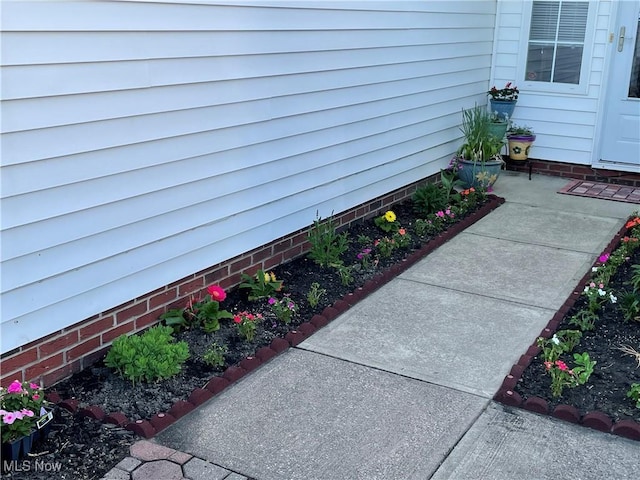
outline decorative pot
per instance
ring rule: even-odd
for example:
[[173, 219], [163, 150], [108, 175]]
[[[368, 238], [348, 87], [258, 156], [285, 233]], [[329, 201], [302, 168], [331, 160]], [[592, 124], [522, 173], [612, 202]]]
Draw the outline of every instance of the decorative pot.
[[517, 101], [518, 100], [498, 100], [490, 99], [491, 112], [497, 112], [498, 117], [504, 120], [512, 118], [513, 114]]
[[496, 138], [503, 139], [506, 133], [508, 126], [508, 121], [502, 121], [500, 122], [493, 122], [489, 124], [489, 133]]
[[503, 162], [502, 160], [490, 160], [483, 162], [479, 162], [463, 159], [458, 159], [457, 163], [459, 168], [457, 173], [458, 177], [464, 184], [464, 188], [487, 188], [492, 186], [498, 178]]
[[22, 456], [27, 456], [31, 451], [33, 443], [34, 436], [35, 434], [35, 430], [32, 430], [30, 434], [23, 437], [22, 438]]
[[528, 159], [529, 153], [532, 145], [536, 138], [536, 135], [508, 135], [509, 156], [511, 160], [523, 161]]

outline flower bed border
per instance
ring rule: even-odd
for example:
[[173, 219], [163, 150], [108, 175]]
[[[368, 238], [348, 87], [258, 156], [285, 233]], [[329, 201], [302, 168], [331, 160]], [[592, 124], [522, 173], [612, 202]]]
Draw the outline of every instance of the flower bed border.
[[288, 333], [283, 338], [279, 337], [274, 339], [269, 346], [259, 348], [254, 355], [244, 359], [237, 364], [229, 367], [220, 375], [212, 376], [204, 387], [193, 390], [188, 399], [176, 401], [167, 412], [158, 412], [148, 419], [131, 421], [121, 412], [106, 413], [100, 406], [96, 405], [80, 408], [78, 398], [63, 399], [55, 392], [47, 393], [47, 400], [72, 413], [77, 413], [81, 416], [123, 427], [144, 438], [151, 438], [200, 405], [209, 400], [246, 375], [278, 355], [299, 344], [364, 298], [369, 295], [455, 236], [478, 221], [505, 202], [503, 198], [490, 194], [486, 202], [479, 209], [431, 239], [409, 254], [400, 262], [378, 273], [362, 285], [324, 309], [321, 314], [317, 314]]
[[[559, 404], [552, 411], [546, 400], [537, 396], [531, 396], [525, 400], [514, 389], [526, 369], [541, 351], [535, 340], [532, 344], [511, 369], [493, 398], [497, 402], [509, 406], [522, 408], [540, 414], [550, 416], [587, 427], [635, 440], [640, 441], [640, 423], [630, 419], [626, 419], [616, 422], [606, 413], [599, 411], [592, 411], [582, 415], [573, 405]], [[590, 269], [579, 281], [567, 299], [537, 337], [551, 338], [557, 331], [562, 321], [566, 315], [579, 299], [584, 285], [592, 279], [592, 273]], [[601, 255], [610, 254], [618, 247], [622, 238], [629, 231], [624, 224], [603, 251]], [[598, 265], [597, 259], [593, 264], [594, 267]]]

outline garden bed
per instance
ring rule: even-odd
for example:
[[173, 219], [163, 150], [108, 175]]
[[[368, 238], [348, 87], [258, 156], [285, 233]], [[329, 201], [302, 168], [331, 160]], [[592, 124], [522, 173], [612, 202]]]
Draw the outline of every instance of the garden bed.
[[[581, 331], [581, 338], [573, 349], [560, 355], [559, 360], [570, 369], [576, 365], [574, 354], [588, 353], [590, 360], [596, 362], [591, 375], [584, 384], [563, 388], [560, 395], [553, 395], [550, 371], [553, 362], [545, 364], [545, 355], [537, 338], [528, 350], [513, 367], [495, 396], [496, 400], [508, 405], [521, 407], [539, 413], [553, 416], [565, 420], [640, 441], [640, 409], [628, 394], [632, 384], [640, 384], [640, 315], [635, 319], [625, 319], [625, 309], [622, 303], [624, 293], [634, 291], [631, 283], [634, 272], [632, 266], [640, 264], [640, 248], [633, 251], [625, 259], [606, 284], [598, 284], [597, 273], [607, 262], [611, 253], [629, 240], [629, 230], [625, 225], [611, 242], [595, 264], [593, 270], [583, 277], [565, 303], [539, 335], [542, 339], [563, 338], [562, 332], [568, 330]], [[597, 311], [593, 330], [583, 330], [570, 320], [578, 314], [589, 310], [589, 303], [583, 289], [591, 285], [593, 289], [602, 286], [601, 305]]]
[[[362, 254], [377, 240], [387, 235], [370, 220], [356, 223], [349, 228], [350, 247], [343, 255], [345, 263], [354, 266], [350, 269], [351, 281], [347, 283], [335, 268], [319, 266], [306, 256], [272, 269], [277, 279], [283, 281], [283, 291], [295, 301], [299, 310], [288, 325], [278, 321], [267, 302], [248, 302], [245, 289], [233, 288], [219, 306], [233, 313], [246, 311], [264, 316], [264, 321], [258, 326], [255, 339], [249, 342], [240, 339], [233, 321], [222, 321], [219, 331], [205, 333], [198, 329], [187, 329], [176, 334], [176, 339], [187, 341], [191, 355], [177, 376], [157, 383], [133, 383], [116, 375], [101, 362], [50, 388], [47, 397], [57, 404], [52, 432], [47, 440], [36, 445], [28, 459], [28, 470], [5, 472], [1, 478], [31, 479], [52, 478], [50, 473], [33, 468], [35, 459], [60, 468], [55, 478], [83, 479], [98, 478], [125, 457], [136, 435], [149, 438], [250, 371], [291, 346], [297, 344], [345, 310], [455, 235], [499, 206], [504, 201], [491, 195], [454, 218], [440, 219], [445, 229], [438, 234], [418, 234], [416, 230], [416, 215], [410, 200], [393, 207], [399, 225], [405, 229], [411, 240], [406, 247], [395, 249], [387, 258], [374, 255], [362, 262]], [[223, 367], [212, 367], [203, 362], [203, 355], [213, 342], [226, 345], [228, 349]], [[314, 282], [327, 292], [315, 307], [310, 306], [307, 295]]]

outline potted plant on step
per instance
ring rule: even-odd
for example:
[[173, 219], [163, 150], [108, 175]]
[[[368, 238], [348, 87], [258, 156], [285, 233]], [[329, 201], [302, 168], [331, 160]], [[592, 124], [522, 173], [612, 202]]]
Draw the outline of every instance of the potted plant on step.
[[502, 116], [497, 112], [490, 112], [490, 119], [489, 132], [495, 137], [500, 139], [504, 139], [507, 130], [509, 126], [509, 116]]
[[511, 118], [517, 102], [519, 91], [516, 86], [512, 86], [512, 82], [507, 82], [504, 88], [498, 89], [494, 86], [486, 93], [490, 96], [490, 108], [491, 112], [496, 112], [501, 118], [506, 119]]
[[491, 123], [491, 116], [485, 108], [476, 105], [474, 108], [462, 110], [463, 116], [461, 130], [464, 135], [464, 142], [457, 152], [452, 162], [454, 169], [457, 173], [458, 177], [464, 184], [464, 188], [478, 187], [490, 189], [497, 179], [504, 163], [501, 154], [504, 143], [503, 138], [491, 133], [490, 127]]
[[531, 128], [526, 126], [520, 126], [513, 124], [507, 131], [507, 137], [509, 149], [509, 156], [511, 160], [522, 161], [527, 160], [530, 152], [531, 147], [536, 138], [536, 136]]

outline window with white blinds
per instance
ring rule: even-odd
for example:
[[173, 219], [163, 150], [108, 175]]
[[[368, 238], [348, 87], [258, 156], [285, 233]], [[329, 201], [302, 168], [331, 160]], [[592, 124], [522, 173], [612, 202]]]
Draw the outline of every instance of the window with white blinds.
[[525, 80], [533, 82], [544, 82], [556, 84], [580, 84], [585, 40], [588, 21], [589, 1], [543, 1], [533, 0], [532, 5], [531, 19], [527, 55]]

